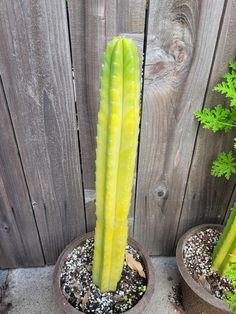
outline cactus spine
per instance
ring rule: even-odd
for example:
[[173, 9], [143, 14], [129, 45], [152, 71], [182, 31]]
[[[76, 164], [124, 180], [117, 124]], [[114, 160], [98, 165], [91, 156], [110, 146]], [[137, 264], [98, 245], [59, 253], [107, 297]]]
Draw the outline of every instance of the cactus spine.
[[112, 41], [108, 43], [103, 59], [100, 94], [100, 110], [98, 115], [97, 136], [96, 163], [96, 221], [95, 242], [93, 266], [93, 281], [99, 287], [102, 292], [107, 291], [115, 291], [122, 272], [123, 265], [128, 232], [128, 222], [127, 218], [131, 200], [132, 186], [139, 132], [140, 90], [140, 84], [139, 61], [137, 49], [132, 40], [124, 38], [115, 37]]
[[234, 203], [232, 210], [222, 234], [216, 246], [215, 246], [212, 258], [213, 259], [212, 268], [213, 269], [217, 271], [222, 275], [227, 275], [227, 273], [232, 263], [236, 263], [236, 203]]

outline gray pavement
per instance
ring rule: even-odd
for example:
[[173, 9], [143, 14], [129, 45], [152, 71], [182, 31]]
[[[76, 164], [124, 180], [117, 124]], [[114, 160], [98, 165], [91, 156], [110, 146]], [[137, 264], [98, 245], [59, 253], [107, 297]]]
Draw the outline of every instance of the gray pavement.
[[[49, 267], [37, 268], [18, 269], [7, 272], [0, 272], [0, 284], [2, 284], [4, 280], [7, 280], [8, 288], [6, 292], [6, 296], [3, 301], [5, 303], [11, 303], [13, 307], [6, 313], [13, 314], [63, 314], [54, 300], [54, 296], [52, 290], [52, 278], [53, 266], [47, 266]], [[172, 290], [172, 286], [179, 282], [179, 276], [174, 258], [160, 257], [151, 258], [156, 271], [156, 283], [155, 292], [150, 303], [142, 314], [172, 314], [177, 313], [172, 304], [168, 300], [168, 293]], [[0, 314], [6, 314], [2, 312], [0, 307]]]

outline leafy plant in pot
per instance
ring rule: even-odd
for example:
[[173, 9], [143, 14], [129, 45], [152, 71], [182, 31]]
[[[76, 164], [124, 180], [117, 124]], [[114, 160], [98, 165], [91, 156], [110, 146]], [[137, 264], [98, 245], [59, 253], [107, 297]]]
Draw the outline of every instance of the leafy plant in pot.
[[100, 110], [98, 115], [96, 161], [96, 222], [95, 237], [93, 232], [75, 240], [67, 246], [60, 256], [56, 264], [54, 274], [54, 288], [58, 301], [66, 313], [119, 313], [123, 312], [140, 313], [152, 296], [154, 289], [154, 272], [153, 267], [148, 256], [137, 242], [129, 238], [127, 244], [128, 232], [128, 222], [127, 218], [131, 200], [132, 186], [138, 140], [140, 115], [140, 85], [139, 62], [137, 47], [131, 39], [115, 37], [108, 44], [104, 53], [102, 69], [100, 95]]
[[[236, 312], [236, 204], [235, 202], [230, 214], [225, 227], [218, 225], [201, 225], [193, 228], [181, 237], [178, 243], [176, 252], [177, 258], [177, 264], [183, 279], [183, 297], [184, 303], [187, 313], [215, 313], [213, 314]], [[195, 113], [196, 117], [204, 127], [210, 129], [214, 132], [223, 131], [227, 132], [236, 126], [236, 62], [230, 62], [230, 71], [224, 77], [223, 82], [215, 86], [214, 90], [218, 91], [230, 99], [229, 108], [224, 108], [221, 104], [211, 108], [206, 108]], [[226, 153], [222, 151], [212, 165], [211, 174], [218, 177], [223, 175], [228, 180], [232, 174], [236, 173], [236, 165], [232, 152]]]

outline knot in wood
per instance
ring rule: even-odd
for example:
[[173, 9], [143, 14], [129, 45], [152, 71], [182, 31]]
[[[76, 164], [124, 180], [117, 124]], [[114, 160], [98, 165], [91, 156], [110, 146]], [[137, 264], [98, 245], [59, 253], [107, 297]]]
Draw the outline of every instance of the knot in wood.
[[156, 198], [161, 199], [167, 199], [168, 197], [168, 190], [167, 186], [165, 182], [160, 182], [156, 188], [154, 189], [153, 194], [154, 194]]
[[2, 231], [7, 232], [5, 233], [9, 233], [10, 229], [10, 227], [6, 224], [2, 224], [1, 227]]
[[159, 61], [155, 63], [156, 64], [151, 65], [150, 70], [150, 74], [157, 74], [165, 69], [165, 63], [163, 61]]
[[173, 44], [171, 46], [169, 52], [174, 58], [177, 63], [182, 63], [184, 61], [185, 57], [185, 50], [184, 46], [185, 46], [183, 41], [179, 40], [175, 40]]

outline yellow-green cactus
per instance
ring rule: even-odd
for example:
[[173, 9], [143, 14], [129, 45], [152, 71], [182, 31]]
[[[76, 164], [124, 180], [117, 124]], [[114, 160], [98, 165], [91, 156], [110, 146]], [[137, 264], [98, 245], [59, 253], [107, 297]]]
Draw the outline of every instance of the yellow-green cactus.
[[227, 273], [232, 263], [236, 263], [236, 202], [233, 207], [230, 215], [228, 219], [227, 223], [219, 240], [216, 246], [215, 247], [212, 258], [213, 259], [212, 268], [213, 269], [217, 271], [222, 275], [227, 275]]
[[140, 96], [140, 80], [139, 61], [137, 47], [131, 39], [115, 37], [111, 42], [109, 42], [105, 51], [103, 60], [100, 93], [100, 110], [98, 115], [97, 136], [96, 163], [96, 219], [95, 242], [93, 266], [93, 282], [99, 287], [102, 292], [107, 291], [115, 291], [122, 272], [123, 267], [128, 230], [128, 222], [127, 218], [131, 200], [132, 186], [138, 140], [139, 128]]

